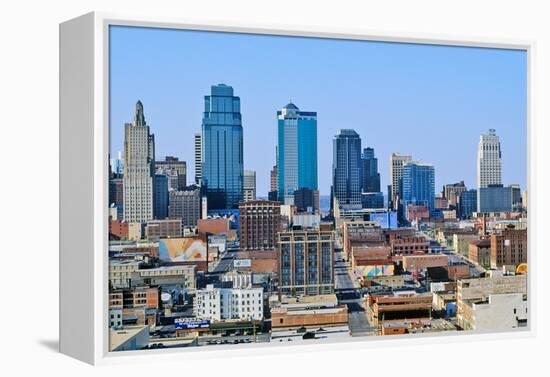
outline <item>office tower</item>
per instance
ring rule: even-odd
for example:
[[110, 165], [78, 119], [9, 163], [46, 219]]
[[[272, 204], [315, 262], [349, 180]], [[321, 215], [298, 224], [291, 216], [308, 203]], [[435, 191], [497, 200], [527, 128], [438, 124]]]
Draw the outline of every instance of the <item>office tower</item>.
[[156, 174], [163, 174], [167, 176], [169, 180], [169, 189], [181, 190], [185, 188], [187, 184], [186, 182], [187, 174], [187, 166], [185, 161], [179, 161], [178, 157], [170, 156], [166, 156], [163, 161], [156, 161], [155, 164]]
[[261, 200], [253, 200], [241, 203], [239, 208], [240, 233], [239, 238], [241, 250], [272, 250], [276, 248], [277, 244], [277, 234], [281, 229], [281, 204], [277, 202]]
[[279, 286], [280, 294], [289, 296], [308, 295], [329, 294], [334, 292], [334, 244], [332, 231], [308, 230], [296, 230], [278, 233], [279, 279]]
[[491, 213], [512, 212], [513, 206], [513, 191], [511, 186], [505, 187], [501, 184], [491, 184], [486, 187], [478, 188], [478, 197], [480, 202], [478, 202], [478, 212], [485, 213]]
[[457, 207], [461, 193], [468, 191], [463, 181], [461, 182], [450, 184], [445, 185], [443, 189], [444, 197], [447, 201], [448, 206], [452, 206]]
[[512, 193], [512, 211], [516, 212], [520, 212], [523, 208], [522, 203], [522, 198], [521, 189], [519, 185], [520, 184], [511, 184], [510, 186]]
[[315, 212], [316, 208], [315, 203], [315, 197], [314, 190], [307, 188], [302, 188], [295, 191], [294, 196], [294, 204], [296, 208], [296, 212]]
[[491, 185], [498, 185], [502, 184], [502, 180], [501, 176], [502, 172], [501, 161], [501, 151], [499, 138], [494, 129], [490, 129], [488, 135], [481, 135], [478, 146], [477, 159], [477, 176], [478, 198], [478, 212], [482, 212], [481, 208], [483, 205], [481, 198], [481, 192], [480, 188], [485, 188]]
[[169, 189], [168, 184], [168, 176], [160, 174], [155, 174], [154, 178], [153, 203], [153, 217], [160, 220], [165, 219], [168, 215], [168, 193]]
[[175, 191], [170, 191], [169, 195], [168, 210], [168, 217], [171, 219], [182, 219], [182, 226], [187, 227], [193, 227], [197, 226], [198, 221], [201, 217], [201, 202], [200, 187], [196, 186], [189, 186], [183, 190]]
[[246, 203], [246, 201], [256, 200], [256, 171], [246, 170], [244, 171], [243, 186], [243, 199]]
[[382, 192], [365, 192], [361, 194], [361, 202], [362, 208], [369, 209], [379, 209], [384, 208], [384, 197]]
[[277, 147], [276, 149], [276, 157], [275, 164], [270, 172], [270, 190], [268, 194], [269, 201], [270, 200], [277, 200], [278, 184], [278, 173], [277, 162], [278, 158]]
[[199, 185], [201, 184], [202, 170], [202, 134], [197, 132], [194, 136], [194, 152], [195, 174], [195, 183]]
[[472, 217], [472, 214], [477, 211], [477, 189], [471, 189], [461, 193], [459, 198], [460, 218], [465, 219]]
[[122, 178], [124, 169], [124, 162], [123, 158], [122, 153], [121, 151], [118, 151], [117, 158], [113, 161], [112, 162], [111, 172], [113, 176], [113, 178]]
[[240, 98], [233, 95], [233, 88], [224, 84], [211, 86], [211, 95], [204, 97], [205, 105], [202, 126], [202, 145], [201, 182], [206, 188], [209, 209], [235, 209], [243, 198], [243, 133], [240, 109]]
[[123, 217], [126, 222], [134, 222], [143, 223], [153, 218], [153, 194], [154, 160], [154, 137], [146, 123], [142, 104], [139, 100], [136, 104], [134, 122], [125, 124], [124, 155], [124, 167], [123, 188], [124, 192]]
[[333, 178], [332, 182], [333, 190], [333, 194], [338, 204], [339, 208], [346, 209], [361, 209], [362, 164], [361, 155], [361, 138], [354, 130], [348, 129], [342, 129], [339, 134], [334, 137], [333, 142]]
[[301, 188], [308, 188], [313, 190], [317, 190], [317, 112], [310, 112], [300, 111], [298, 107], [292, 103], [290, 103], [277, 112], [278, 124], [278, 155], [277, 162], [278, 184], [278, 199], [285, 204], [290, 205], [294, 204], [294, 192]]
[[369, 147], [363, 150], [362, 161], [362, 192], [369, 193], [376, 193], [380, 192], [380, 175], [378, 171], [378, 161], [374, 154], [374, 149]]
[[387, 199], [391, 200], [392, 205], [393, 209], [399, 209], [399, 200], [403, 198], [402, 189], [403, 167], [406, 163], [412, 160], [412, 156], [401, 155], [398, 153], [393, 153], [390, 158], [390, 166], [391, 188], [391, 196]]
[[435, 171], [433, 165], [412, 161], [407, 163], [403, 166], [402, 175], [403, 207], [404, 211], [409, 204], [417, 206], [426, 206], [430, 212], [435, 209]]
[[124, 197], [123, 184], [123, 178], [115, 178], [109, 180], [109, 206], [114, 205], [118, 207], [122, 208], [123, 204]]

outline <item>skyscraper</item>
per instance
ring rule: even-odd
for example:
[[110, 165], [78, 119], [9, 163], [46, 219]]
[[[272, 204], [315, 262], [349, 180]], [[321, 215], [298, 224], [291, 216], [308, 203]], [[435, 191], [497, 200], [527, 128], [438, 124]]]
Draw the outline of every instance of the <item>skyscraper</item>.
[[243, 188], [243, 199], [246, 203], [246, 201], [256, 200], [256, 171], [246, 170], [244, 171]]
[[406, 163], [403, 167], [402, 177], [403, 205], [404, 213], [406, 212], [406, 208], [408, 204], [425, 206], [432, 212], [435, 208], [435, 171], [433, 165], [413, 161]]
[[317, 112], [310, 112], [300, 111], [298, 107], [292, 103], [290, 103], [277, 112], [278, 124], [278, 161], [277, 165], [278, 171], [278, 199], [285, 204], [294, 204], [294, 192], [301, 188], [317, 189]]
[[154, 178], [153, 211], [153, 218], [163, 220], [168, 216], [168, 193], [169, 189], [168, 178], [165, 174], [155, 174]]
[[378, 171], [378, 161], [375, 156], [373, 148], [368, 147], [363, 150], [362, 161], [362, 192], [371, 193], [380, 192], [380, 175]]
[[201, 181], [202, 173], [202, 137], [201, 133], [196, 133], [194, 136], [194, 152], [195, 174], [195, 183], [199, 185], [200, 185]]
[[154, 137], [146, 123], [142, 104], [140, 100], [136, 104], [134, 122], [125, 124], [123, 188], [124, 192], [123, 217], [126, 222], [138, 222], [142, 223], [153, 218], [153, 180], [155, 172], [154, 165]]
[[278, 170], [277, 165], [278, 157], [277, 147], [276, 150], [276, 157], [275, 164], [270, 172], [270, 190], [268, 194], [269, 200], [277, 200], [278, 184]]
[[155, 168], [157, 174], [163, 174], [167, 176], [169, 180], [169, 189], [181, 190], [187, 186], [186, 180], [187, 176], [187, 165], [185, 161], [180, 161], [179, 158], [172, 156], [166, 156], [164, 160], [155, 162]]
[[399, 200], [403, 198], [402, 189], [403, 167], [406, 163], [412, 160], [412, 156], [402, 155], [398, 153], [393, 153], [390, 158], [390, 166], [391, 188], [391, 197], [388, 199], [391, 200], [392, 208], [397, 210], [399, 207]]
[[443, 191], [444, 195], [448, 202], [448, 205], [451, 206], [457, 207], [461, 193], [468, 191], [463, 181], [460, 182], [451, 184], [446, 184]]
[[202, 125], [202, 137], [201, 182], [206, 188], [209, 209], [235, 209], [243, 198], [243, 133], [240, 109], [240, 98], [233, 95], [233, 88], [224, 84], [211, 86], [211, 95], [205, 97], [205, 106]]
[[477, 159], [477, 176], [478, 198], [478, 211], [481, 212], [480, 208], [483, 204], [480, 196], [481, 194], [481, 188], [485, 188], [491, 185], [502, 185], [501, 151], [499, 138], [494, 129], [490, 129], [488, 135], [481, 135], [478, 146]]
[[332, 182], [333, 188], [333, 194], [338, 203], [339, 208], [352, 209], [356, 209], [361, 208], [362, 167], [361, 152], [361, 138], [354, 130], [348, 129], [342, 129], [333, 139], [333, 178]]

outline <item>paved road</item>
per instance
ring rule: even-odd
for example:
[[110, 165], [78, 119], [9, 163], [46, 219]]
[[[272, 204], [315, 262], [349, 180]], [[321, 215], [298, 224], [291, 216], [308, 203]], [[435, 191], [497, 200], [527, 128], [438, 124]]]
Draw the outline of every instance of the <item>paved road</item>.
[[351, 278], [351, 269], [348, 263], [342, 261], [342, 252], [335, 252], [335, 289], [338, 297], [339, 303], [348, 305], [348, 314], [349, 318], [348, 322], [350, 330], [352, 336], [362, 336], [371, 335], [375, 332], [376, 328], [370, 326], [367, 320], [366, 313], [361, 296], [359, 283]]

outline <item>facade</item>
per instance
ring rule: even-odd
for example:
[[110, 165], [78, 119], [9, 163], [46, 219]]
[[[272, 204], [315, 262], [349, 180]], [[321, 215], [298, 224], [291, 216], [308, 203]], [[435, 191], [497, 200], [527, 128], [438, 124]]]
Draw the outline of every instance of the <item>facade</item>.
[[154, 166], [154, 137], [146, 123], [142, 103], [139, 100], [136, 105], [134, 122], [125, 124], [124, 155], [124, 167], [123, 188], [124, 192], [123, 215], [123, 219], [128, 222], [138, 222], [143, 223], [153, 218], [153, 192]]
[[315, 197], [315, 193], [319, 191], [315, 190], [312, 190], [308, 188], [300, 188], [294, 192], [294, 204], [297, 212], [314, 212], [318, 211], [318, 205], [316, 205]]
[[476, 189], [471, 189], [461, 193], [459, 198], [460, 218], [465, 219], [472, 217], [473, 213], [477, 211], [477, 200], [478, 198]]
[[366, 301], [367, 313], [367, 318], [371, 326], [381, 326], [393, 322], [397, 322], [405, 320], [413, 321], [430, 320], [432, 317], [432, 292], [418, 293], [414, 291], [400, 291], [387, 294], [369, 294]]
[[478, 199], [478, 212], [483, 212], [482, 208], [486, 207], [484, 201], [487, 197], [481, 198], [481, 188], [485, 188], [491, 185], [502, 185], [502, 177], [501, 154], [500, 141], [494, 129], [490, 129], [488, 135], [481, 135], [478, 146], [477, 157], [477, 177]]
[[377, 193], [381, 191], [380, 186], [380, 175], [378, 171], [378, 161], [375, 156], [373, 148], [368, 147], [363, 150], [362, 159], [362, 192], [371, 193]]
[[334, 292], [334, 240], [332, 231], [306, 230], [284, 232], [278, 233], [279, 281], [279, 288], [280, 294], [288, 296], [329, 294]]
[[263, 319], [263, 288], [257, 288], [238, 289], [228, 288], [216, 288], [212, 285], [209, 285], [204, 289], [197, 290], [194, 303], [194, 315], [200, 319], [205, 319], [217, 322], [231, 320], [250, 320], [259, 321]]
[[392, 239], [390, 242], [391, 247], [393, 256], [397, 256], [430, 253], [430, 242], [423, 236], [404, 236], [398, 238]]
[[417, 205], [422, 205], [427, 207], [432, 212], [435, 208], [435, 171], [433, 165], [416, 162], [408, 162], [403, 167], [402, 184], [403, 204], [405, 209], [408, 204]]
[[[513, 276], [501, 276], [458, 280], [457, 285], [457, 323], [463, 330], [475, 330], [483, 322], [482, 329], [496, 329], [503, 325], [507, 326], [512, 323], [511, 327], [519, 327], [519, 322], [526, 318], [526, 306], [523, 307], [525, 314], [517, 312], [519, 301], [516, 297], [509, 299], [509, 295], [521, 294], [522, 300], [527, 301], [527, 275], [515, 275]], [[481, 313], [480, 322], [476, 320], [477, 313]], [[502, 316], [507, 317], [506, 321], [502, 320]], [[502, 311], [507, 306], [510, 310]], [[489, 305], [483, 308], [482, 305]], [[489, 315], [493, 315], [492, 320]]]
[[400, 153], [393, 153], [390, 158], [390, 166], [391, 188], [391, 195], [389, 199], [391, 200], [393, 210], [399, 208], [399, 201], [402, 197], [402, 187], [403, 169], [404, 165], [412, 160], [412, 156], [402, 155], [398, 154]]
[[444, 197], [447, 201], [448, 206], [452, 206], [457, 207], [459, 203], [460, 199], [460, 195], [467, 190], [467, 189], [463, 181], [451, 184], [444, 185]]
[[490, 239], [484, 238], [479, 240], [471, 241], [469, 245], [468, 259], [473, 262], [485, 268], [489, 269], [490, 267], [491, 243]]
[[277, 248], [277, 234], [281, 229], [281, 206], [279, 202], [260, 200], [254, 200], [241, 203], [239, 207], [240, 221], [240, 246], [242, 250], [272, 250]]
[[523, 210], [522, 197], [521, 189], [519, 185], [520, 184], [513, 184], [509, 186], [511, 190], [512, 200], [512, 211], [515, 212], [520, 212]]
[[193, 265], [183, 265], [181, 266], [162, 266], [157, 268], [145, 269], [139, 270], [140, 277], [143, 283], [147, 285], [178, 285], [185, 289], [192, 290], [196, 289], [196, 271], [197, 267]]
[[514, 229], [512, 226], [503, 230], [498, 234], [493, 234], [490, 236], [491, 244], [490, 263], [492, 268], [498, 268], [507, 265], [511, 265], [516, 266], [522, 263], [527, 263], [527, 229]]
[[185, 161], [179, 161], [178, 157], [170, 156], [166, 156], [164, 160], [155, 162], [156, 174], [164, 174], [171, 178], [169, 186], [170, 189], [178, 190], [182, 190], [186, 187], [187, 171], [187, 165]]
[[382, 192], [363, 192], [361, 195], [361, 204], [362, 208], [371, 209], [380, 209], [384, 208], [384, 197]]
[[513, 207], [512, 206], [513, 202], [512, 187], [505, 187], [502, 185], [491, 185], [478, 189], [478, 196], [479, 200], [478, 205], [478, 212], [486, 213], [512, 212]]
[[246, 203], [246, 201], [256, 200], [256, 171], [246, 170], [244, 171], [243, 190], [243, 199]]
[[240, 109], [240, 98], [233, 95], [233, 88], [224, 84], [211, 86], [211, 95], [204, 97], [205, 105], [202, 126], [201, 184], [205, 186], [208, 200], [208, 209], [235, 209], [243, 198], [243, 133]]
[[292, 103], [290, 103], [277, 112], [278, 126], [277, 172], [278, 176], [278, 198], [283, 204], [294, 205], [294, 192], [301, 188], [308, 188], [312, 190], [317, 190], [318, 186], [317, 168], [317, 112], [310, 112], [300, 111], [298, 107]]
[[154, 179], [153, 211], [153, 215], [154, 219], [165, 219], [168, 215], [168, 177], [163, 174], [155, 174]]
[[166, 219], [162, 220], [154, 220], [148, 221], [145, 227], [145, 237], [149, 240], [157, 240], [163, 238], [178, 238], [183, 236], [182, 222], [181, 219]]
[[332, 189], [334, 198], [340, 208], [348, 209], [361, 208], [362, 169], [361, 148], [361, 138], [354, 130], [348, 129], [343, 129], [333, 138], [333, 144]]
[[193, 227], [197, 226], [198, 221], [201, 217], [201, 203], [200, 188], [197, 186], [191, 186], [181, 191], [172, 191], [169, 193], [168, 216], [171, 219], [181, 219], [183, 227]]
[[194, 153], [195, 175], [195, 184], [199, 185], [201, 184], [202, 172], [202, 134], [197, 132], [194, 136]]

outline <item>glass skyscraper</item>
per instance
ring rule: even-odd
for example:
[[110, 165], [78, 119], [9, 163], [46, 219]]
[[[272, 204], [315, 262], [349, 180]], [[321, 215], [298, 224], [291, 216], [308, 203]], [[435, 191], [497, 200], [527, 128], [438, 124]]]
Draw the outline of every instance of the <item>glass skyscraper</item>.
[[333, 182], [332, 180], [334, 198], [338, 201], [338, 207], [346, 209], [361, 209], [362, 168], [361, 149], [361, 138], [353, 129], [343, 129], [333, 138]]
[[431, 211], [433, 211], [435, 207], [435, 171], [433, 165], [413, 161], [406, 163], [403, 167], [402, 185], [403, 187], [403, 201], [404, 213], [406, 212], [406, 208], [409, 204], [426, 206]]
[[362, 161], [362, 181], [362, 191], [366, 193], [371, 193], [380, 192], [380, 175], [378, 171], [378, 161], [375, 156], [373, 148], [368, 147], [363, 150]]
[[459, 201], [460, 207], [460, 217], [464, 219], [472, 217], [473, 212], [477, 211], [477, 189], [471, 189], [460, 193]]
[[211, 86], [211, 95], [204, 97], [205, 104], [202, 125], [202, 160], [201, 165], [202, 183], [206, 190], [208, 202], [208, 209], [235, 209], [243, 198], [243, 134], [240, 109], [240, 98], [233, 95], [233, 87], [223, 84]]
[[277, 112], [278, 124], [278, 154], [277, 159], [278, 173], [278, 199], [285, 204], [294, 204], [294, 192], [302, 188], [308, 188], [312, 190], [317, 190], [318, 185], [317, 168], [317, 113], [300, 111], [298, 107], [292, 103], [290, 103]]

